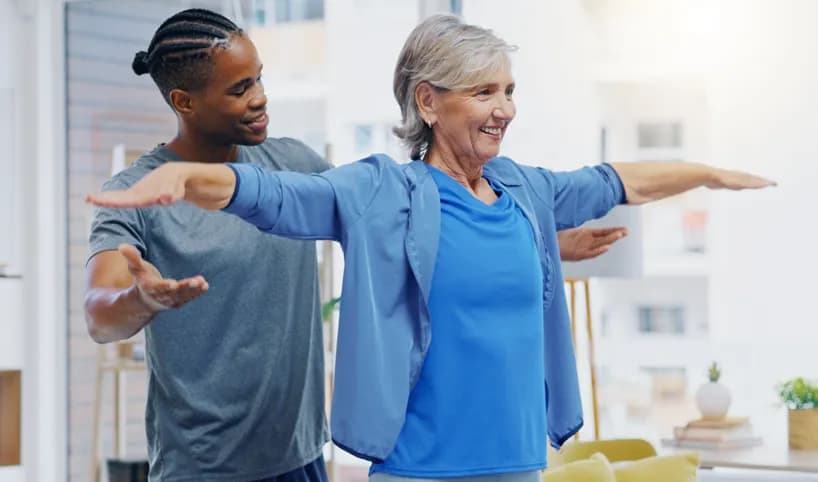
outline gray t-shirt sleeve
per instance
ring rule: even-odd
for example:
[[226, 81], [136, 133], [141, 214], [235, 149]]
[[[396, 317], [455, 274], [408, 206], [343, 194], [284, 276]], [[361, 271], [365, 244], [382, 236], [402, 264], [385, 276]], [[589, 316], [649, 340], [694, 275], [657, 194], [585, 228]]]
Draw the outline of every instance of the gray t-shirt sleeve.
[[[145, 240], [145, 225], [141, 211], [137, 209], [116, 209], [99, 207], [94, 210], [89, 237], [89, 252], [86, 263], [101, 251], [116, 250], [120, 244], [126, 243], [135, 246], [140, 252], [143, 257], [147, 257], [147, 244]], [[130, 185], [117, 178], [113, 178], [105, 183], [102, 188], [103, 191], [125, 189]]]
[[298, 159], [303, 169], [297, 169], [302, 172], [319, 173], [335, 167], [315, 151], [299, 140], [285, 137], [280, 139], [282, 147], [286, 148], [292, 155], [294, 159]]

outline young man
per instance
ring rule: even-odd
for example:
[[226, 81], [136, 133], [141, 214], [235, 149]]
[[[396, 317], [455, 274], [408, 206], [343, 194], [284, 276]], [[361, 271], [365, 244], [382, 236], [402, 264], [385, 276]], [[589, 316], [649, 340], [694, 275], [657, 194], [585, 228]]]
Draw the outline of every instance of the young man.
[[[96, 342], [105, 343], [127, 338], [145, 328], [149, 374], [146, 420], [151, 481], [290, 482], [327, 480], [321, 451], [328, 438], [324, 413], [323, 350], [314, 244], [265, 235], [233, 216], [180, 204], [167, 209], [97, 210], [91, 231], [85, 308], [89, 332]], [[261, 63], [250, 38], [229, 19], [210, 11], [192, 9], [173, 15], [158, 28], [147, 51], [137, 53], [132, 66], [137, 75], [149, 73], [178, 119], [178, 133], [169, 143], [158, 146], [105, 184], [104, 189], [126, 189], [154, 168], [169, 162], [251, 162], [275, 170], [318, 172], [331, 167], [304, 144], [291, 139], [267, 139], [266, 99], [261, 82]], [[563, 233], [562, 258], [575, 260], [596, 256], [625, 234], [623, 229], [575, 230]]]
[[[146, 421], [151, 481], [325, 481], [326, 475], [321, 453], [328, 436], [324, 415], [323, 348], [314, 244], [267, 236], [226, 214], [204, 212], [184, 205], [167, 210], [96, 211], [91, 233], [85, 313], [92, 339], [103, 343], [127, 338], [145, 328], [149, 375]], [[137, 74], [149, 73], [178, 119], [178, 133], [169, 143], [157, 147], [105, 184], [105, 190], [129, 186], [160, 164], [182, 160], [197, 162], [250, 162], [281, 171], [319, 172], [331, 166], [298, 140], [267, 138], [266, 99], [260, 79], [262, 67], [252, 42], [232, 21], [210, 11], [187, 10], [170, 17], [158, 29], [146, 52], [137, 53], [132, 66]]]

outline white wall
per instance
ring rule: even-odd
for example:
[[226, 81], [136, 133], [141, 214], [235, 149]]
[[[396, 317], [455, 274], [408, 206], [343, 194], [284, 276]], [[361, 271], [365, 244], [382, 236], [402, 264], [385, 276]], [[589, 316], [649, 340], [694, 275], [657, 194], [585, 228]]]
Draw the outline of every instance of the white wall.
[[[8, 263], [7, 273], [20, 273], [22, 265], [20, 249], [22, 235], [19, 210], [20, 202], [18, 188], [21, 184], [18, 154], [15, 146], [19, 144], [19, 98], [19, 76], [17, 66], [23, 63], [20, 54], [16, 48], [19, 43], [21, 23], [21, 17], [15, 1], [9, 0], [0, 0], [0, 64], [6, 66], [0, 70], [0, 144], [3, 148], [0, 158], [0, 212], [0, 226], [4, 227], [0, 242], [0, 263]], [[23, 281], [19, 279], [0, 279], [0, 306], [4, 307], [0, 321], [0, 369], [22, 369], [24, 364], [23, 347]], [[25, 474], [23, 466], [0, 467], [0, 482], [23, 482]]]
[[22, 290], [23, 282], [18, 279], [8, 279], [0, 278], [0, 306], [2, 306], [2, 314], [0, 314], [0, 351], [0, 370], [9, 369], [20, 370], [23, 366], [23, 319]]
[[327, 114], [328, 124], [327, 129], [329, 141], [333, 146], [335, 164], [342, 164], [354, 161], [359, 154], [354, 147], [354, 126], [360, 124], [378, 124], [395, 125], [400, 118], [400, 112], [392, 93], [392, 79], [394, 66], [404, 41], [418, 20], [418, 3], [402, 0], [327, 0], [325, 6], [327, 37], [327, 73], [328, 93]]
[[512, 54], [512, 70], [516, 83], [515, 97], [517, 113], [504, 141], [502, 152], [520, 162], [557, 169], [564, 169], [597, 162], [599, 157], [599, 112], [592, 75], [590, 25], [580, 2], [575, 0], [568, 1], [538, 2], [523, 0], [510, 0], [500, 3], [489, 0], [465, 0], [462, 13], [467, 22], [490, 28], [507, 41], [519, 47], [518, 51]]
[[[498, 15], [498, 3], [485, 0], [466, 0], [462, 8], [465, 21], [494, 29], [497, 34], [519, 47], [519, 51], [513, 54], [513, 72], [517, 84], [516, 97], [518, 113], [503, 145], [503, 152], [523, 162], [557, 168], [569, 168], [598, 160], [598, 141], [599, 117], [590, 66], [590, 28], [579, 1], [539, 2], [512, 0], [503, 3], [502, 12], [526, 12]], [[336, 163], [348, 162], [355, 152], [353, 144], [353, 125], [376, 122], [393, 123], [399, 119], [399, 109], [392, 95], [392, 78], [394, 66], [404, 41], [418, 20], [418, 6], [415, 2], [362, 0], [330, 0], [326, 2], [329, 73], [328, 78], [329, 118], [337, 121], [327, 129], [336, 152]]]
[[[23, 362], [22, 305], [20, 301], [22, 293], [22, 281], [15, 279], [0, 279], [0, 304], [3, 308], [2, 317], [0, 317], [0, 370], [17, 370], [22, 368]], [[23, 466], [12, 466], [8, 467], [0, 467], [0, 482], [20, 482], [24, 480]]]
[[[17, 163], [14, 182], [16, 187], [15, 199], [0, 202], [4, 234], [16, 237], [15, 269], [23, 274], [22, 288], [14, 297], [20, 313], [17, 329], [3, 325], [4, 333], [16, 333], [20, 338], [23, 401], [22, 440], [22, 467], [2, 470], [0, 480], [20, 482], [58, 481], [65, 479], [65, 409], [65, 286], [65, 172], [62, 58], [62, 3], [49, 0], [0, 0], [0, 61], [4, 67], [0, 72], [0, 83], [10, 83], [15, 90], [15, 135]], [[19, 224], [8, 224], [8, 219], [17, 217]]]
[[[624, 0], [613, 2], [587, 0], [599, 38], [599, 78], [607, 82], [672, 80], [704, 86], [707, 117], [704, 121], [707, 156], [703, 160], [718, 166], [753, 171], [776, 179], [782, 184], [776, 189], [758, 192], [713, 192], [709, 197], [708, 320], [712, 330], [713, 347], [725, 373], [724, 381], [734, 392], [734, 413], [751, 415], [760, 433], [782, 432], [783, 420], [766, 414], [775, 399], [775, 383], [794, 376], [818, 377], [813, 345], [818, 333], [813, 302], [813, 273], [818, 267], [818, 254], [811, 245], [817, 233], [810, 208], [818, 204], [814, 186], [818, 178], [818, 145], [815, 141], [816, 113], [818, 109], [818, 34], [814, 27], [818, 4], [810, 0], [739, 0], [674, 2], [670, 0]], [[710, 356], [696, 352], [689, 356], [694, 361]]]
[[[0, 238], [0, 264], [8, 263], [7, 273], [19, 273], [22, 268], [21, 254], [20, 205], [20, 193], [18, 188], [21, 184], [19, 162], [19, 140], [20, 104], [16, 96], [19, 92], [18, 70], [13, 68], [2, 68], [0, 72], [0, 143], [3, 147], [0, 157], [0, 168], [3, 174], [0, 178], [0, 226], [4, 227], [3, 234]], [[20, 53], [17, 48], [20, 32], [19, 11], [14, 0], [0, 0], [0, 58], [5, 66], [13, 66], [21, 63]]]
[[[697, 149], [688, 157], [721, 166], [753, 171], [778, 179], [782, 185], [775, 190], [737, 193], [720, 192], [710, 195], [710, 227], [712, 324], [721, 339], [746, 339], [789, 338], [795, 330], [805, 335], [818, 335], [818, 324], [805, 322], [810, 317], [811, 271], [818, 267], [818, 253], [808, 245], [818, 230], [812, 227], [808, 206], [815, 205], [818, 198], [813, 189], [818, 173], [815, 161], [818, 150], [814, 132], [818, 98], [815, 88], [818, 77], [818, 35], [813, 26], [818, 4], [810, 0], [742, 0], [677, 2], [648, 0], [622, 0], [618, 2], [586, 2], [599, 46], [594, 52], [599, 78], [610, 83], [624, 81], [635, 83], [674, 80], [684, 85], [702, 86], [705, 97], [703, 108], [696, 108], [709, 114], [705, 119], [692, 115], [688, 120], [704, 130]], [[678, 99], [670, 99], [678, 111]], [[693, 106], [697, 99], [684, 99]]]
[[789, 340], [794, 349], [776, 355], [792, 361], [792, 375], [818, 376], [818, 366], [814, 362], [798, 366], [796, 362], [806, 362], [814, 352], [814, 346], [807, 350], [795, 349], [796, 341], [816, 339], [815, 277], [818, 270], [818, 251], [814, 246], [818, 231], [812, 210], [818, 205], [818, 144], [816, 138], [818, 103], [818, 34], [814, 22], [818, 15], [818, 3], [810, 0], [732, 0], [722, 2], [731, 15], [725, 15], [716, 49], [719, 68], [715, 73], [710, 94], [712, 115], [710, 136], [714, 161], [726, 167], [750, 170], [772, 177], [781, 183], [775, 190], [737, 195], [720, 194], [714, 198], [714, 225], [721, 226], [714, 241], [718, 247], [719, 256], [714, 265], [713, 292], [720, 302], [713, 314], [722, 328], [721, 336], [758, 343], [762, 340]]

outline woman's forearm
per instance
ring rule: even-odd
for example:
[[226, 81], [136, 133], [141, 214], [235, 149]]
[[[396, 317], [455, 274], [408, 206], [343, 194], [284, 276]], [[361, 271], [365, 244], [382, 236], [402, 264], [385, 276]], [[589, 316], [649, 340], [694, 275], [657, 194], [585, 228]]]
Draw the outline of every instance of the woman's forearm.
[[612, 163], [624, 186], [628, 204], [641, 204], [678, 194], [701, 186], [712, 185], [715, 181], [715, 169], [702, 164], [682, 162], [628, 162], [624, 163]]
[[236, 188], [236, 176], [231, 168], [223, 164], [213, 164], [178, 162], [173, 162], [154, 169], [128, 189], [117, 191], [108, 191], [86, 195], [86, 201], [99, 206], [118, 208], [127, 207], [136, 208], [160, 205], [170, 205], [184, 200], [205, 209], [216, 210], [224, 208], [230, 201]]
[[218, 210], [227, 206], [236, 188], [236, 177], [234, 171], [226, 165], [222, 164], [183, 163], [184, 187], [184, 199], [189, 202], [205, 209]]
[[714, 189], [730, 189], [734, 190], [751, 189], [758, 189], [776, 185], [772, 181], [745, 172], [728, 170], [712, 167], [704, 164], [684, 162], [628, 162], [611, 164], [619, 176], [624, 186], [628, 204], [641, 204], [682, 193], [698, 187], [706, 187]]

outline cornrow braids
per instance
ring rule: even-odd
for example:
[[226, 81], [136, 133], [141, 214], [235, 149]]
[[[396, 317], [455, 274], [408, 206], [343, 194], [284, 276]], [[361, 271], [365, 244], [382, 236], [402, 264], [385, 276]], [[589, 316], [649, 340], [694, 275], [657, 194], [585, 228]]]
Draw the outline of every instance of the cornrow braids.
[[213, 68], [211, 60], [212, 49], [216, 47], [226, 48], [233, 36], [242, 35], [244, 31], [227, 18], [217, 13], [203, 9], [188, 9], [175, 14], [163, 22], [156, 31], [150, 43], [147, 51], [136, 52], [132, 65], [133, 70], [137, 75], [150, 74], [166, 101], [170, 104], [169, 93], [174, 89], [195, 90], [206, 86]]

